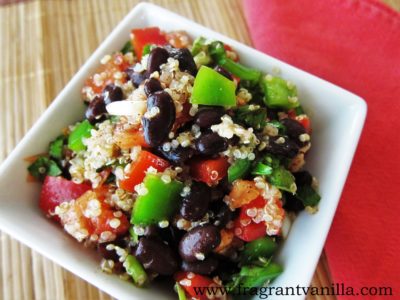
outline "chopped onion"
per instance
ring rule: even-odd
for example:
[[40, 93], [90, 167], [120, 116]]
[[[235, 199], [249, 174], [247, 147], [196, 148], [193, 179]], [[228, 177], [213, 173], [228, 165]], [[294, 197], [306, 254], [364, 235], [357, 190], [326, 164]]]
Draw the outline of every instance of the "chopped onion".
[[107, 111], [110, 115], [125, 116], [140, 117], [146, 112], [147, 108], [147, 103], [146, 101], [142, 101], [122, 100], [124, 101], [119, 101], [113, 102], [107, 105], [106, 108]]

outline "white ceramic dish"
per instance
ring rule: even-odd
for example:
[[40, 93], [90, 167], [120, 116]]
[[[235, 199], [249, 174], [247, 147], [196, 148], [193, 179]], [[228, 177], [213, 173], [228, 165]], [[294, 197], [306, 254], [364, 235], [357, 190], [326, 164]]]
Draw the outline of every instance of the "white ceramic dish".
[[104, 55], [121, 48], [128, 38], [131, 28], [151, 26], [158, 26], [164, 30], [184, 29], [194, 37], [201, 35], [221, 40], [231, 45], [239, 54], [243, 63], [267, 72], [277, 66], [282, 72], [282, 76], [297, 84], [301, 101], [306, 111], [310, 113], [314, 128], [312, 149], [308, 156], [307, 167], [319, 180], [322, 199], [319, 212], [313, 216], [302, 212], [294, 223], [288, 238], [281, 250], [277, 259], [284, 265], [285, 272], [274, 282], [274, 286], [307, 286], [310, 282], [327, 236], [360, 135], [366, 115], [366, 104], [361, 98], [334, 85], [246, 46], [162, 8], [149, 4], [142, 3], [136, 6], [115, 29], [88, 60], [58, 96], [2, 165], [0, 169], [0, 229], [111, 295], [119, 299], [176, 299], [170, 287], [152, 287], [148, 289], [138, 289], [132, 284], [122, 281], [118, 277], [104, 274], [100, 271], [98, 257], [64, 233], [61, 228], [44, 218], [38, 207], [40, 185], [26, 182], [26, 163], [24, 157], [44, 152], [50, 140], [56, 137], [64, 127], [77, 121], [82, 118], [84, 109], [80, 97], [80, 91], [84, 80], [96, 67]]

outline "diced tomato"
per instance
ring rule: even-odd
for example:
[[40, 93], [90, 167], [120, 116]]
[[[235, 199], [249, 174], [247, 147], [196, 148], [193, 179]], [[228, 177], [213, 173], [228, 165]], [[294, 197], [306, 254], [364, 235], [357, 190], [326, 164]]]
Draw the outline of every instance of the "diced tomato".
[[245, 180], [240, 180], [240, 179], [234, 181], [232, 189], [229, 195], [229, 203], [230, 208], [234, 209], [242, 206], [249, 203], [253, 200], [257, 198], [260, 194], [259, 190], [256, 187], [254, 182], [253, 181]]
[[47, 176], [44, 181], [41, 192], [40, 197], [39, 207], [47, 216], [51, 216], [51, 215], [56, 207], [57, 206], [64, 202], [68, 202], [78, 198], [87, 191], [91, 189], [90, 185], [85, 183], [77, 184], [71, 181], [61, 177], [57, 177]]
[[[177, 272], [174, 277], [177, 283], [181, 285], [181, 286], [189, 296], [194, 297], [191, 299], [201, 300], [218, 299], [222, 299], [222, 297], [218, 297], [213, 295], [207, 295], [207, 287], [221, 287], [221, 285], [212, 280], [212, 279], [202, 275], [197, 274], [190, 272]], [[203, 288], [204, 290], [196, 289], [198, 288]]]
[[125, 83], [127, 79], [127, 75], [123, 72], [130, 66], [131, 62], [121, 53], [114, 53], [111, 57], [105, 64], [101, 64], [95, 72], [86, 80], [84, 85], [83, 94], [87, 88], [91, 88], [94, 94], [101, 94], [105, 86], [109, 84], [114, 83], [116, 79], [114, 75], [116, 75], [118, 71], [120, 76], [116, 76], [121, 83]]
[[310, 119], [307, 115], [303, 114], [298, 116], [295, 119], [301, 124], [302, 124], [305, 129], [306, 129], [307, 133], [311, 133], [312, 129], [311, 128], [311, 123]]
[[129, 149], [135, 146], [141, 146], [147, 148], [149, 147], [145, 140], [143, 131], [142, 129], [130, 128], [131, 129], [121, 130], [116, 130], [114, 134], [114, 139], [117, 145], [122, 149]]
[[143, 48], [148, 44], [160, 45], [164, 45], [167, 44], [167, 41], [164, 34], [162, 33], [158, 27], [149, 27], [147, 28], [133, 29], [132, 32], [133, 37], [132, 42], [133, 47], [136, 55], [139, 60], [140, 60], [142, 56]]
[[[111, 232], [112, 234], [119, 235], [126, 233], [129, 228], [129, 222], [126, 216], [121, 213], [114, 215], [115, 211], [105, 202], [105, 194], [108, 188], [104, 187], [105, 188], [100, 188], [93, 191], [88, 191], [85, 193], [75, 201], [73, 209], [77, 215], [81, 216], [79, 221], [80, 227], [86, 229], [90, 235], [95, 234], [99, 236], [104, 232]], [[67, 219], [62, 219], [64, 224], [70, 221]], [[98, 201], [96, 205], [92, 205], [91, 201]]]
[[236, 236], [245, 241], [249, 242], [259, 238], [265, 236], [267, 227], [264, 220], [258, 223], [254, 222], [253, 218], [248, 215], [248, 209], [262, 209], [266, 205], [266, 201], [261, 195], [248, 204], [244, 205], [240, 208], [240, 213], [238, 217], [234, 223], [234, 232]]
[[297, 121], [306, 129], [307, 133], [311, 133], [311, 122], [309, 117], [307, 116], [309, 115], [303, 114], [297, 115], [295, 109], [290, 109], [288, 112], [288, 114], [289, 118], [290, 118]]
[[229, 167], [229, 163], [225, 157], [220, 157], [213, 159], [195, 159], [190, 162], [190, 173], [194, 180], [203, 182], [211, 186], [217, 184], [219, 180], [227, 176], [227, 170]]
[[142, 183], [143, 180], [146, 174], [146, 172], [149, 167], [154, 167], [157, 171], [161, 172], [165, 170], [170, 165], [169, 162], [147, 151], [142, 150], [139, 155], [136, 161], [132, 163], [129, 174], [126, 174], [126, 178], [119, 181], [119, 186], [126, 191], [133, 192], [136, 185]]

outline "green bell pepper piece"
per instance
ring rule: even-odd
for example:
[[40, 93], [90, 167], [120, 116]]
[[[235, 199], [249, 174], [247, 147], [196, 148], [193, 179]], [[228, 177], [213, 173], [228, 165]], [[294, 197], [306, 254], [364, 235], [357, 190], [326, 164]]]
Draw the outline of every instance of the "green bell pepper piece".
[[321, 196], [309, 185], [302, 185], [304, 186], [299, 186], [296, 195], [297, 199], [298, 198], [302, 201], [304, 206], [310, 206], [312, 207], [317, 206], [321, 198]]
[[196, 104], [218, 106], [236, 106], [236, 99], [235, 92], [236, 88], [234, 83], [216, 71], [210, 68], [205, 66], [201, 66], [195, 79], [193, 89], [192, 95], [190, 101], [192, 104]]
[[259, 257], [268, 258], [272, 256], [276, 250], [278, 246], [277, 245], [270, 237], [263, 237], [256, 240], [252, 241], [248, 243], [244, 246], [244, 249], [241, 255], [241, 259], [243, 264], [247, 264], [252, 262], [253, 261], [258, 260]]
[[282, 190], [284, 190], [292, 193], [293, 194], [296, 192], [297, 188], [295, 181], [295, 179], [291, 172], [287, 170], [282, 166], [278, 168], [273, 169], [272, 174], [268, 177], [271, 184]]
[[137, 259], [132, 255], [128, 255], [123, 265], [125, 268], [127, 272], [138, 286], [143, 286], [148, 280], [147, 274], [146, 273], [143, 267]]
[[268, 165], [264, 164], [260, 162], [258, 162], [255, 167], [254, 167], [252, 171], [252, 175], [271, 175], [273, 171], [272, 167]]
[[251, 161], [247, 159], [237, 159], [228, 169], [228, 179], [229, 183], [231, 183], [237, 179], [240, 179], [246, 176], [250, 170], [251, 166]]
[[157, 223], [164, 220], [167, 220], [173, 216], [179, 205], [181, 198], [180, 193], [183, 187], [181, 182], [174, 180], [168, 183], [164, 182], [161, 177], [153, 174], [147, 174], [144, 180], [144, 185], [147, 190], [147, 194], [138, 196], [134, 205], [131, 219], [131, 223], [135, 225], [148, 225]]
[[68, 148], [76, 152], [82, 151], [86, 149], [86, 147], [83, 143], [83, 139], [91, 136], [91, 130], [95, 127], [93, 126], [92, 126], [88, 120], [84, 120], [83, 122], [77, 124], [77, 125], [74, 129], [70, 134], [68, 140]]
[[178, 300], [187, 300], [186, 294], [183, 288], [182, 288], [178, 282], [175, 283], [175, 288], [177, 292], [178, 296]]
[[268, 107], [272, 108], [276, 108], [289, 109], [298, 107], [300, 105], [297, 96], [297, 90], [295, 86], [289, 86], [287, 82], [283, 79], [278, 77], [273, 77], [270, 75], [268, 75], [261, 80], [261, 84], [264, 90], [265, 97], [264, 98], [264, 102]]

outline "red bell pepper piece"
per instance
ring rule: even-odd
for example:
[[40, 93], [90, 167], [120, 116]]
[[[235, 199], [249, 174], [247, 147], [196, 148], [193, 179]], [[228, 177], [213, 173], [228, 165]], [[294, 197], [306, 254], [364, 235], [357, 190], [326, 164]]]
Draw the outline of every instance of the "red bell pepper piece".
[[227, 171], [229, 167], [229, 163], [225, 157], [220, 157], [213, 159], [195, 159], [190, 162], [190, 173], [194, 180], [203, 182], [211, 186], [217, 184], [219, 180], [227, 176]]
[[90, 185], [85, 183], [77, 184], [71, 181], [61, 177], [46, 176], [42, 188], [40, 196], [39, 207], [47, 216], [51, 216], [57, 206], [64, 202], [68, 202], [78, 198], [87, 191], [91, 189]]
[[264, 221], [257, 223], [248, 215], [248, 209], [262, 209], [266, 205], [266, 201], [261, 195], [248, 204], [244, 205], [240, 208], [240, 213], [238, 217], [234, 223], [234, 232], [236, 236], [245, 241], [248, 242], [255, 240], [266, 235], [266, 231], [267, 227]]
[[[211, 279], [205, 276], [197, 274], [190, 272], [177, 272], [174, 277], [177, 282], [185, 291], [188, 295], [192, 297], [192, 299], [201, 300], [218, 299], [222, 298], [215, 295], [211, 295], [207, 296], [207, 287], [212, 287], [217, 288], [221, 286]], [[214, 291], [217, 292], [217, 290]]]
[[136, 55], [139, 60], [141, 60], [143, 49], [147, 44], [162, 45], [168, 44], [165, 36], [160, 30], [158, 27], [149, 27], [147, 28], [133, 29], [132, 32], [133, 37], [132, 40], [132, 44]]
[[132, 163], [129, 174], [126, 174], [126, 178], [119, 181], [119, 186], [126, 191], [133, 192], [136, 185], [142, 183], [145, 176], [148, 168], [151, 167], [155, 168], [157, 171], [161, 172], [165, 170], [170, 165], [169, 162], [147, 151], [143, 150], [139, 153], [137, 160]]

